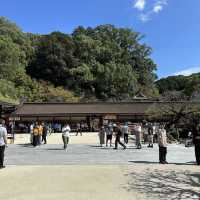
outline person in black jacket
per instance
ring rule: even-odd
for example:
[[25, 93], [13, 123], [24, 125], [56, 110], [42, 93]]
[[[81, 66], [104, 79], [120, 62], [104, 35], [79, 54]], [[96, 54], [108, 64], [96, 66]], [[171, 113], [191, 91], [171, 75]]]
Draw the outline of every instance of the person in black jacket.
[[122, 131], [120, 125], [120, 123], [117, 123], [117, 125], [114, 129], [116, 135], [115, 144], [115, 148], [113, 149], [118, 149], [118, 142], [125, 150], [126, 148], [126, 147], [120, 140], [120, 139], [122, 136]]
[[42, 139], [42, 143], [44, 140], [44, 144], [47, 144], [47, 135], [48, 129], [47, 125], [43, 123], [42, 126], [43, 126]]
[[195, 153], [196, 161], [197, 165], [200, 165], [200, 125], [197, 125], [193, 130], [193, 141], [195, 148]]

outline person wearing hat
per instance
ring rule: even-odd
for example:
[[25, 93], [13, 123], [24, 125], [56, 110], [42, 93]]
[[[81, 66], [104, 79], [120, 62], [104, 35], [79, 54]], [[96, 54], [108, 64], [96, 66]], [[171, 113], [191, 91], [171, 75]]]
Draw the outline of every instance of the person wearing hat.
[[0, 120], [0, 169], [5, 168], [4, 163], [4, 157], [5, 147], [7, 147], [7, 129], [3, 126], [5, 125], [5, 121], [1, 119]]

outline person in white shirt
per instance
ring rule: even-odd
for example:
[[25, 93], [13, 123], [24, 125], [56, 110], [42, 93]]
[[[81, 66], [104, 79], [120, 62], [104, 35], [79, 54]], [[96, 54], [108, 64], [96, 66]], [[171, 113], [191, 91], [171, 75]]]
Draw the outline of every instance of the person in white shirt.
[[159, 153], [159, 160], [160, 164], [168, 164], [167, 160], [166, 162], [167, 148], [167, 136], [166, 132], [165, 127], [164, 125], [161, 125], [158, 131], [158, 137]]
[[136, 144], [137, 149], [141, 149], [142, 147], [141, 143], [142, 131], [142, 125], [140, 124], [136, 124], [138, 125], [135, 125], [134, 131], [135, 130]]
[[30, 126], [30, 142], [32, 145], [33, 141], [33, 131], [34, 125], [33, 122]]
[[64, 127], [62, 129], [62, 137], [64, 145], [64, 150], [67, 150], [67, 146], [69, 142], [70, 133], [71, 129], [69, 125], [68, 124], [64, 125]]
[[4, 128], [5, 122], [5, 121], [1, 119], [0, 120], [0, 169], [5, 168], [4, 163], [4, 157], [5, 147], [7, 147], [7, 131], [5, 127]]

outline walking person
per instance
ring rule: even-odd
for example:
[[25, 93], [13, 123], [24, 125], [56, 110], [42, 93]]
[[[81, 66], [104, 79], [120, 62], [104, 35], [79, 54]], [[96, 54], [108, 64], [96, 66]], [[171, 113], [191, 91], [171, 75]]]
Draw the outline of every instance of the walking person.
[[142, 128], [141, 124], [137, 124], [135, 127], [135, 133], [136, 141], [136, 145], [137, 149], [141, 149], [142, 147], [141, 142], [142, 132]]
[[118, 142], [125, 150], [126, 148], [125, 144], [124, 144], [120, 141], [120, 137], [121, 138], [123, 134], [120, 126], [120, 123], [117, 123], [117, 125], [114, 129], [116, 137], [115, 140], [115, 148], [113, 149], [118, 149]]
[[47, 138], [48, 130], [48, 126], [47, 125], [43, 123], [42, 126], [43, 126], [42, 137], [42, 142], [44, 142], [44, 144], [47, 144]]
[[105, 143], [105, 130], [104, 126], [102, 126], [99, 131], [99, 135], [100, 147], [104, 147], [103, 146]]
[[193, 141], [195, 149], [195, 153], [196, 161], [197, 165], [200, 165], [200, 125], [198, 125], [193, 131]]
[[70, 124], [68, 124], [64, 125], [64, 127], [62, 129], [62, 137], [64, 146], [64, 150], [67, 151], [67, 146], [69, 142], [70, 133], [71, 129], [69, 125]]
[[4, 157], [5, 147], [7, 147], [7, 129], [3, 126], [5, 125], [5, 121], [2, 119], [0, 119], [0, 169], [5, 168], [4, 163]]
[[167, 160], [166, 162], [167, 148], [167, 136], [166, 132], [165, 127], [164, 125], [161, 125], [159, 130], [158, 131], [158, 137], [159, 153], [159, 160], [160, 164], [168, 164]]
[[124, 136], [124, 141], [127, 145], [128, 144], [128, 140], [129, 130], [128, 123], [125, 123], [123, 127], [122, 128], [122, 133]]

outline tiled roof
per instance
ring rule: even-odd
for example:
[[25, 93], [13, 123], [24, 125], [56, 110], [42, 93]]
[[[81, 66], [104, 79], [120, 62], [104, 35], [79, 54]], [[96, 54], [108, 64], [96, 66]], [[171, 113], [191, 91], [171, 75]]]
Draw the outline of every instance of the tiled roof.
[[[50, 116], [48, 115], [55, 116], [63, 116], [71, 114], [71, 115], [75, 114], [89, 114], [87, 115], [94, 114], [110, 114], [139, 115], [143, 115], [153, 106], [163, 106], [173, 102], [165, 102], [143, 101], [139, 101], [138, 102], [134, 102], [112, 103], [24, 103], [23, 105], [19, 106], [15, 113], [12, 115], [19, 116]], [[180, 103], [184, 103], [182, 102], [177, 102]]]

